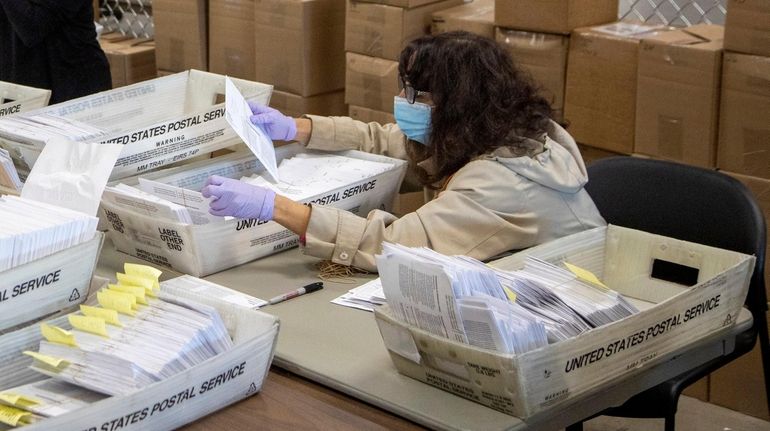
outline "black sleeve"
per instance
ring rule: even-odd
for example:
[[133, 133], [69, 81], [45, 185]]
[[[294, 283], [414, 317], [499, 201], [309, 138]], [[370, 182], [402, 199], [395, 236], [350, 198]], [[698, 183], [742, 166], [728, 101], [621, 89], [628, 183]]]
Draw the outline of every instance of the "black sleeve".
[[31, 47], [41, 42], [50, 33], [60, 26], [61, 20], [72, 16], [81, 7], [83, 2], [78, 0], [0, 0], [0, 5], [4, 10], [14, 31], [26, 46]]

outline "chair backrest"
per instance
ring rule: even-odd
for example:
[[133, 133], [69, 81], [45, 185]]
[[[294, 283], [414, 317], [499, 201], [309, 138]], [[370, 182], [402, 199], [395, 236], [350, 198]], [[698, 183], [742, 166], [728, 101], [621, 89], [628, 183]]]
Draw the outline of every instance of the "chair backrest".
[[746, 304], [754, 316], [756, 322], [764, 322], [767, 308], [767, 296], [765, 291], [764, 270], [766, 239], [767, 234], [764, 216], [748, 189], [738, 180], [716, 171], [672, 162], [632, 157], [614, 157], [598, 160], [587, 167], [589, 180], [585, 187], [605, 219], [609, 223], [735, 251], [756, 256], [756, 264], [749, 289]]

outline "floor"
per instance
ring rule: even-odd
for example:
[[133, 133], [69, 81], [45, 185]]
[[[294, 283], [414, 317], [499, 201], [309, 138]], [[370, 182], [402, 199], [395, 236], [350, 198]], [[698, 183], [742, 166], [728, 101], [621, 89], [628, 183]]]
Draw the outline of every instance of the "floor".
[[[740, 413], [686, 396], [681, 396], [679, 404], [676, 427], [676, 431], [770, 431], [770, 422]], [[663, 431], [664, 423], [662, 419], [639, 419], [604, 417], [598, 417], [584, 424], [584, 431]]]

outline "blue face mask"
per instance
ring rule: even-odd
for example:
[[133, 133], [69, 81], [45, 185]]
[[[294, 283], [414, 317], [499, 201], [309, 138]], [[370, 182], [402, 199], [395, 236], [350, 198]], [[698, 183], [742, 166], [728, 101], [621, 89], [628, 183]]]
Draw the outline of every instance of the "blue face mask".
[[396, 122], [401, 130], [409, 139], [428, 145], [432, 126], [431, 121], [432, 107], [424, 103], [417, 102], [410, 104], [405, 98], [398, 96], [394, 96], [394, 115]]

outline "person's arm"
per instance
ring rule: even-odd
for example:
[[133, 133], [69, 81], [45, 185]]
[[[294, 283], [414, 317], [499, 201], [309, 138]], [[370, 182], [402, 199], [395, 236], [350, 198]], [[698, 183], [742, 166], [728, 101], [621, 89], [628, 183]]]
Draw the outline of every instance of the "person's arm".
[[347, 117], [332, 117], [309, 115], [298, 118], [293, 118], [285, 115], [276, 109], [253, 102], [248, 102], [252, 113], [249, 120], [264, 129], [272, 140], [287, 141], [298, 141], [308, 148], [327, 151], [358, 150], [403, 159], [407, 157], [405, 147], [406, 139], [396, 124], [382, 125], [374, 122], [366, 123]]
[[296, 132], [295, 140], [306, 146], [308, 143], [312, 134], [312, 130], [313, 122], [308, 118], [293, 118], [296, 123], [296, 127], [297, 133]]
[[41, 1], [19, 0], [0, 0], [0, 5], [4, 10], [14, 31], [25, 45], [30, 47], [36, 45], [42, 41], [53, 31], [57, 30], [61, 25], [61, 17], [71, 16], [80, 7], [79, 2], [55, 0]]
[[483, 260], [509, 250], [525, 248], [536, 244], [540, 224], [536, 212], [529, 208], [529, 202], [518, 189], [519, 177], [497, 162], [477, 161], [455, 174], [446, 189], [435, 198], [415, 211], [399, 218], [380, 210], [372, 211], [364, 218], [343, 210], [322, 206], [313, 206], [305, 236], [304, 253], [341, 264], [372, 270], [376, 268], [375, 255], [381, 252], [383, 240], [409, 246], [424, 246], [447, 255], [461, 254]]
[[297, 202], [280, 195], [276, 195], [274, 212], [273, 216], [273, 220], [300, 236], [304, 236], [311, 216], [311, 207]]
[[405, 147], [407, 140], [396, 124], [381, 124], [374, 122], [367, 123], [347, 117], [331, 117], [307, 115], [303, 117], [311, 121], [309, 138], [306, 144], [307, 148], [327, 151], [356, 150], [398, 158], [403, 160], [407, 158]]

